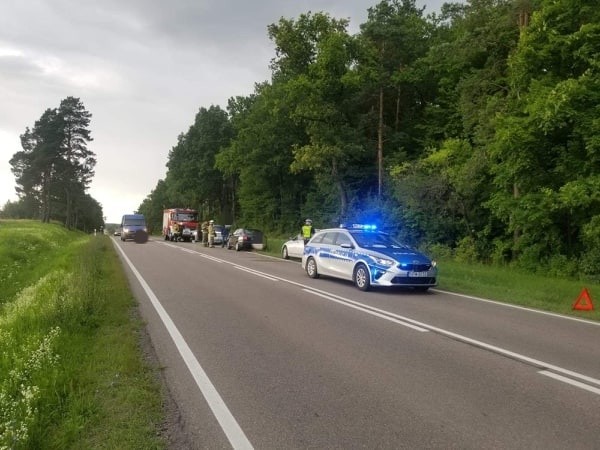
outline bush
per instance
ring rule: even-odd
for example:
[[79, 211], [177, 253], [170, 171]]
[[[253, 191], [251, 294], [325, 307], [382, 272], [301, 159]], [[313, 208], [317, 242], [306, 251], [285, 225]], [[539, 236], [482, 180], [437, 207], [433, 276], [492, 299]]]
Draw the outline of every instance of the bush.
[[426, 247], [425, 251], [428, 255], [434, 259], [448, 260], [453, 258], [453, 253], [452, 249], [448, 246], [440, 243], [436, 243]]
[[466, 263], [473, 263], [479, 260], [475, 239], [471, 236], [467, 236], [460, 240], [455, 251], [455, 258], [457, 262]]
[[581, 273], [591, 280], [600, 280], [600, 216], [594, 216], [590, 222], [583, 227], [582, 232], [582, 240], [586, 250], [582, 255], [580, 265], [581, 269]]
[[545, 270], [545, 275], [556, 277], [566, 277], [564, 276], [572, 277], [577, 276], [578, 272], [578, 264], [576, 260], [569, 259], [566, 255], [555, 255], [550, 258], [547, 263], [547, 267]]

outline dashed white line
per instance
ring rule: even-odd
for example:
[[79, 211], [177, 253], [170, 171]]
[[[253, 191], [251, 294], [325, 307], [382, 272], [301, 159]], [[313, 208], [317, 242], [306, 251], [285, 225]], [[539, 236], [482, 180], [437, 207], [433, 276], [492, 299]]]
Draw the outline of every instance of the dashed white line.
[[388, 315], [371, 311], [367, 309], [350, 303], [345, 301], [336, 299], [329, 295], [325, 295], [321, 293], [315, 291], [311, 289], [303, 289], [303, 291], [326, 299], [330, 301], [335, 302], [344, 306], [351, 308], [356, 309], [371, 315], [411, 328], [417, 331], [425, 332], [430, 331], [424, 328], [413, 325], [399, 320], [393, 317], [392, 318], [393, 314]]
[[544, 370], [537, 372], [546, 376], [560, 381], [594, 393], [600, 395], [600, 389], [572, 379], [559, 375], [549, 371]]
[[278, 281], [278, 279], [271, 276], [255, 270], [247, 268], [243, 266], [235, 265], [234, 263], [233, 267], [239, 270], [241, 270], [254, 275], [268, 279], [272, 281]]

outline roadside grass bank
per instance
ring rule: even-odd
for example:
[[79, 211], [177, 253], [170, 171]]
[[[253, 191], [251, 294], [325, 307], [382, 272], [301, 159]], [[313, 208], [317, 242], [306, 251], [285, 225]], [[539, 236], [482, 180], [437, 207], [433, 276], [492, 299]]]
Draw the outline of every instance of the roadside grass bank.
[[163, 418], [161, 388], [156, 373], [145, 361], [140, 348], [140, 333], [143, 325], [135, 314], [135, 303], [111, 241], [107, 236], [91, 236], [66, 230], [59, 225], [25, 221], [2, 221], [0, 225], [0, 376], [0, 449], [59, 448], [82, 448], [157, 449], [167, 447], [159, 434]]
[[[449, 291], [556, 313], [600, 321], [600, 284], [563, 278], [547, 277], [525, 273], [515, 269], [479, 264], [468, 264], [447, 259], [440, 259], [438, 263], [438, 285], [437, 289]], [[580, 311], [572, 309], [572, 305], [579, 296], [584, 288], [587, 288], [594, 305], [594, 311]], [[281, 247], [288, 238], [275, 238], [269, 237], [267, 241], [267, 248], [263, 251], [269, 255], [281, 257]]]

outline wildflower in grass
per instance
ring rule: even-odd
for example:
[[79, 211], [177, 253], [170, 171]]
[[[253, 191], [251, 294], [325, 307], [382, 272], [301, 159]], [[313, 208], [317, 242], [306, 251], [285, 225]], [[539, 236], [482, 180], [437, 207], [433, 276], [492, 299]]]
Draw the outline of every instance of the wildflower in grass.
[[33, 383], [37, 376], [46, 372], [58, 362], [58, 356], [53, 350], [53, 345], [60, 333], [60, 328], [55, 327], [34, 345], [25, 345], [29, 348], [16, 348], [11, 356], [5, 349], [2, 355], [2, 363], [6, 364], [10, 358], [13, 367], [7, 372], [8, 376], [0, 381], [0, 450], [25, 447], [29, 437], [29, 429], [35, 421], [37, 412], [36, 403], [40, 396], [40, 388]]

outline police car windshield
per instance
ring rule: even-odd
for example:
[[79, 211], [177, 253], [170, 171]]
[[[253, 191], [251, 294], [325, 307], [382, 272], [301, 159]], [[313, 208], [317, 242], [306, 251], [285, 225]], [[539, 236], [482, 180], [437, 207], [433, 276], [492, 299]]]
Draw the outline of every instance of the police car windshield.
[[409, 247], [396, 241], [389, 235], [385, 233], [377, 232], [350, 231], [350, 232], [360, 247], [367, 248], [388, 248], [407, 249]]

